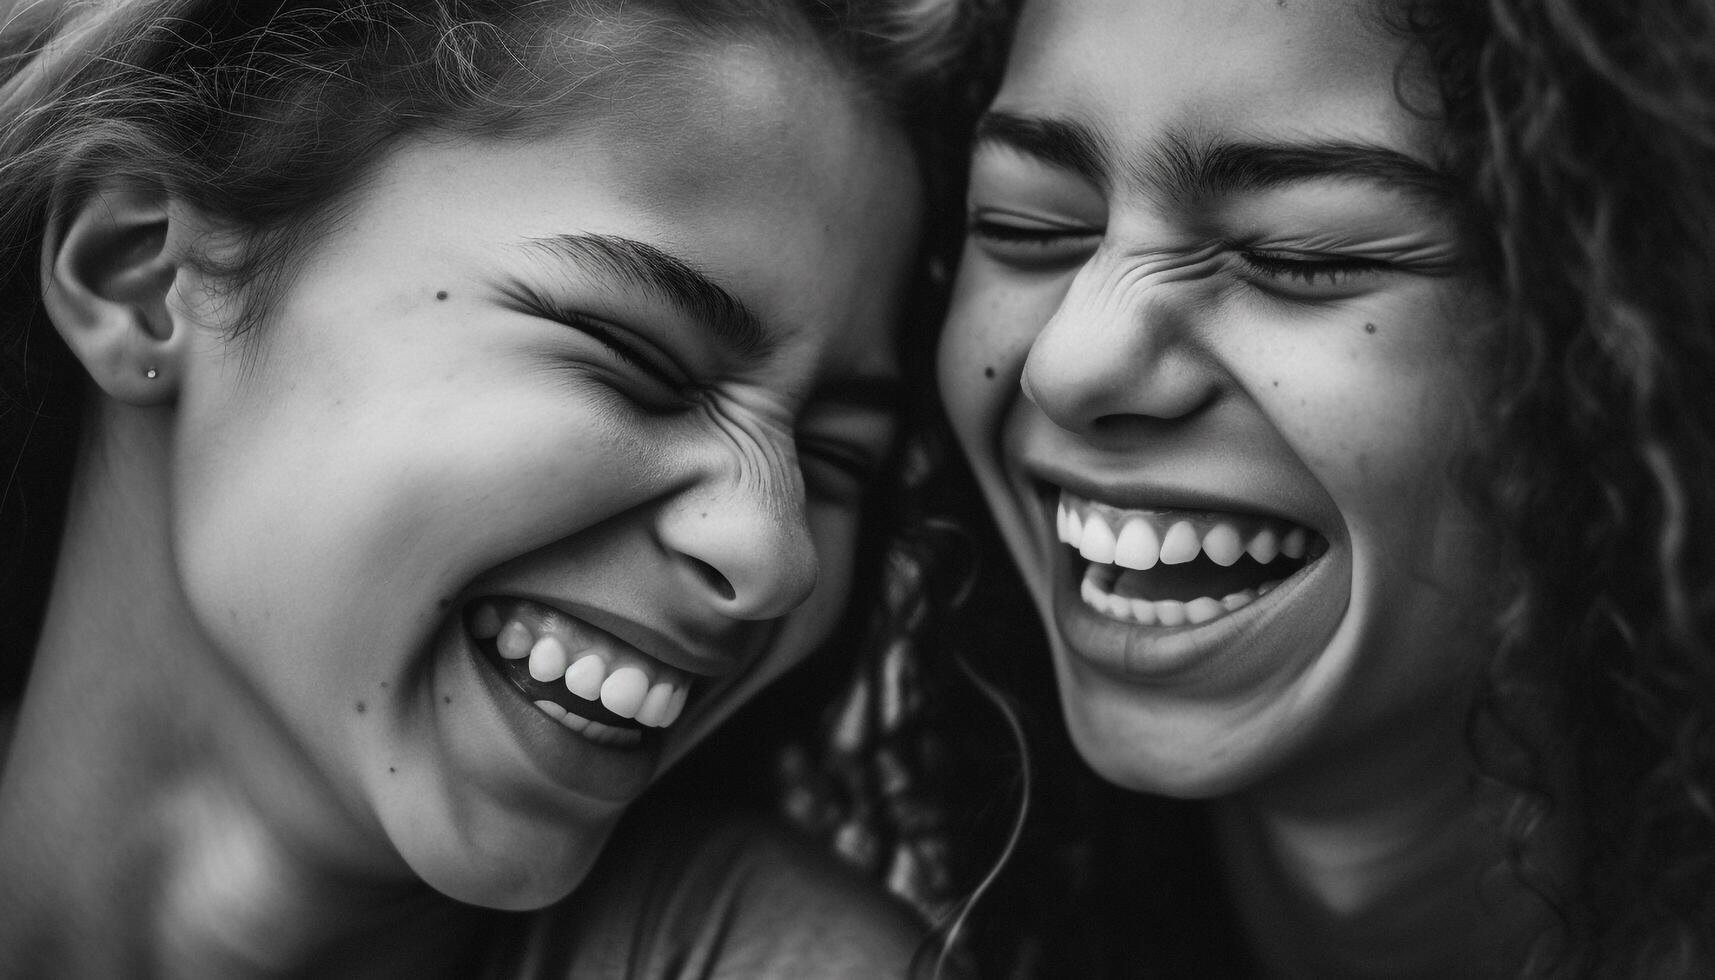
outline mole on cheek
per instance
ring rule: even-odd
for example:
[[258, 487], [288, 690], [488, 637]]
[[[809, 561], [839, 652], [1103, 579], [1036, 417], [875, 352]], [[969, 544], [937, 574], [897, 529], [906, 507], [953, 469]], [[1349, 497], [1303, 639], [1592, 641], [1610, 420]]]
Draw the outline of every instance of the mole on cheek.
[[437, 301], [445, 301], [449, 295], [446, 290], [441, 290], [436, 292], [435, 297]]
[[366, 712], [366, 703], [360, 700], [355, 703], [356, 713], [362, 714]]
[[991, 366], [984, 368], [984, 374], [985, 378], [992, 379], [996, 376], [996, 370]]
[[1371, 322], [1366, 322], [1363, 328], [1366, 333], [1373, 334], [1377, 332], [1377, 325]]

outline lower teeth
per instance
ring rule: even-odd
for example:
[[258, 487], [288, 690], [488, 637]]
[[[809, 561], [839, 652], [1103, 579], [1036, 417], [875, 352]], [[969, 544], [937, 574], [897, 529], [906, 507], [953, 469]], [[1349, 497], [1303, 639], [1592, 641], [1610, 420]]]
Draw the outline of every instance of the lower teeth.
[[537, 707], [569, 729], [599, 743], [615, 745], [635, 745], [641, 741], [642, 733], [639, 729], [619, 728], [585, 718], [551, 701], [539, 700], [534, 702]]
[[1087, 569], [1080, 588], [1081, 599], [1090, 607], [1110, 617], [1124, 622], [1171, 627], [1187, 624], [1197, 625], [1242, 608], [1279, 585], [1278, 581], [1268, 581], [1254, 588], [1240, 590], [1222, 598], [1204, 597], [1183, 601], [1169, 599], [1155, 600], [1128, 597], [1109, 592], [1097, 581], [1110, 571], [1110, 566], [1094, 564]]

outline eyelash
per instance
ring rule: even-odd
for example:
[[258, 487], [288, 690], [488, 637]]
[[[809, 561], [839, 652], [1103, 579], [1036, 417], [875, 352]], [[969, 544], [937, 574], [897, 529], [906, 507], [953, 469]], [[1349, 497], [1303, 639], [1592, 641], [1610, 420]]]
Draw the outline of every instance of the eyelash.
[[1366, 272], [1383, 271], [1392, 268], [1391, 264], [1383, 260], [1351, 256], [1292, 257], [1241, 248], [1236, 250], [1240, 258], [1252, 273], [1277, 281], [1301, 283], [1305, 285], [1330, 285], [1339, 283], [1352, 276]]
[[619, 360], [645, 374], [655, 381], [675, 390], [683, 389], [686, 382], [639, 353], [634, 348], [619, 338], [616, 333], [598, 321], [576, 311], [563, 311], [552, 317], [587, 334], [608, 348]]
[[985, 250], [997, 262], [1023, 269], [1046, 269], [1063, 267], [1079, 261], [1091, 251], [1102, 235], [1101, 229], [1024, 225], [983, 219], [974, 216], [967, 221], [967, 236]]
[[1031, 227], [973, 218], [967, 225], [967, 233], [973, 237], [992, 242], [1043, 247], [1075, 240], [1100, 237], [1100, 230], [1066, 227]]
[[609, 350], [618, 360], [642, 374], [652, 381], [676, 393], [682, 392], [689, 383], [682, 373], [662, 366], [657, 360], [641, 353], [634, 344], [628, 343], [619, 333], [602, 322], [579, 311], [559, 305], [532, 289], [519, 284], [514, 287], [515, 298], [524, 311], [533, 316], [559, 323], [583, 333]]
[[1078, 230], [1054, 228], [1035, 228], [982, 220], [973, 220], [970, 224], [970, 233], [984, 239], [1012, 243], [1040, 244], [1070, 237], [1081, 237], [1090, 233]]

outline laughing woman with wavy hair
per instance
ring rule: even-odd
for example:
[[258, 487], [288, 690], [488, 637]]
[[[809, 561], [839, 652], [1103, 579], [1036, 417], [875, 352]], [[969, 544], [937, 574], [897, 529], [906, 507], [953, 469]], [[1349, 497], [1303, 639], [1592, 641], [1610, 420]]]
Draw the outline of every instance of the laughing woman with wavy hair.
[[862, 529], [890, 455], [932, 138], [923, 125], [954, 51], [958, 11], [940, 0], [64, 0], [0, 3], [0, 407], [7, 685], [0, 692], [0, 975], [22, 977], [872, 977], [905, 972], [921, 932], [908, 912], [801, 842], [726, 811], [759, 756], [697, 754], [741, 707], [828, 641], [864, 583]]

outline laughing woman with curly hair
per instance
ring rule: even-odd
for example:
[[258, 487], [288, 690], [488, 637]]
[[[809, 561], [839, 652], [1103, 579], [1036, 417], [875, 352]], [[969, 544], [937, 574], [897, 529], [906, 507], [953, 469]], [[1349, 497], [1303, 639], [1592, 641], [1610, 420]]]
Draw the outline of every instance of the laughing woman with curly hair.
[[1685, 977], [1715, 973], [1715, 396], [1715, 5], [1705, 0], [1401, 0], [1202, 3], [1028, 0], [1018, 21], [1003, 82], [977, 129], [966, 244], [941, 353], [941, 379], [952, 423], [1049, 638], [1047, 655], [1019, 643], [965, 643], [970, 660], [1019, 677], [1018, 698], [1064, 724], [1063, 755], [1044, 739], [1037, 760], [1036, 822], [978, 924], [978, 946], [1000, 973], [1135, 977], [1153, 965], [1167, 975]]

